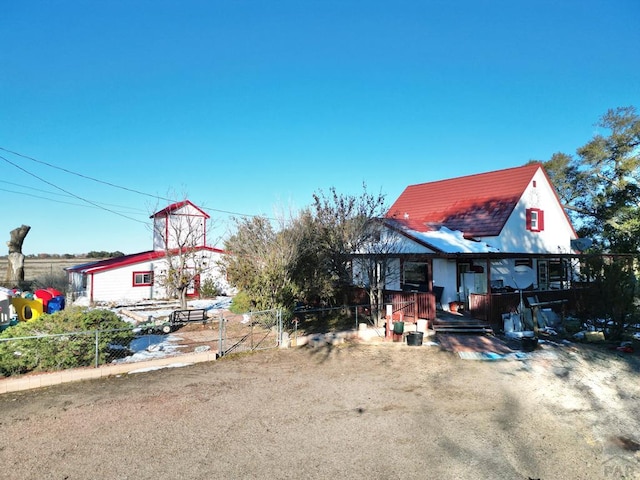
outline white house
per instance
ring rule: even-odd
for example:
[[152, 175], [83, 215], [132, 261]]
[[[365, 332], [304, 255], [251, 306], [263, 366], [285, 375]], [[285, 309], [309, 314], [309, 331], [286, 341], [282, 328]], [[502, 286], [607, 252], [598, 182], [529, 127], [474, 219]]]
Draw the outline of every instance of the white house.
[[449, 303], [459, 301], [469, 304], [471, 294], [489, 294], [503, 291], [565, 289], [568, 276], [566, 256], [576, 253], [572, 247], [577, 235], [541, 163], [532, 163], [524, 166], [479, 174], [408, 186], [392, 205], [383, 221], [384, 226], [383, 241], [394, 238], [395, 250], [388, 254], [386, 269], [399, 273], [387, 276], [385, 288], [389, 291], [437, 292], [441, 295], [440, 302], [446, 310]]
[[69, 289], [75, 296], [86, 295], [90, 302], [132, 302], [153, 299], [163, 299], [169, 296], [161, 280], [167, 273], [171, 259], [182, 249], [187, 249], [193, 253], [185, 257], [188, 263], [187, 267], [197, 272], [188, 292], [188, 296], [197, 296], [203, 282], [211, 280], [224, 292], [230, 290], [226, 280], [217, 265], [222, 255], [227, 254], [222, 250], [206, 245], [206, 227], [209, 215], [188, 200], [172, 204], [150, 216], [154, 220], [153, 231], [153, 250], [74, 266], [66, 269], [69, 279]]

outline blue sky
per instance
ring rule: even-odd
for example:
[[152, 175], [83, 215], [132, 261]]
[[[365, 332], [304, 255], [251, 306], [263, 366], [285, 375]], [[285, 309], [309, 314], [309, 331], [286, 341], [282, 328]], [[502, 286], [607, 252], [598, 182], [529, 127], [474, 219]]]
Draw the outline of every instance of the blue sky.
[[407, 185], [521, 165], [532, 159], [547, 160], [555, 152], [573, 153], [599, 130], [593, 125], [609, 108], [640, 104], [640, 3], [635, 0], [594, 0], [290, 1], [161, 1], [111, 0], [107, 2], [65, 0], [55, 2], [23, 0], [0, 5], [0, 147], [34, 158], [37, 162], [0, 149], [0, 196], [3, 206], [0, 236], [25, 223], [32, 228], [23, 245], [24, 253], [79, 253], [95, 250], [138, 252], [152, 248], [148, 215], [168, 204], [167, 200], [187, 197], [207, 210], [213, 219], [212, 240], [225, 235], [232, 226], [227, 212], [272, 215], [310, 205], [314, 191], [336, 189], [343, 194], [359, 194], [364, 182], [372, 193], [383, 192], [390, 205]]

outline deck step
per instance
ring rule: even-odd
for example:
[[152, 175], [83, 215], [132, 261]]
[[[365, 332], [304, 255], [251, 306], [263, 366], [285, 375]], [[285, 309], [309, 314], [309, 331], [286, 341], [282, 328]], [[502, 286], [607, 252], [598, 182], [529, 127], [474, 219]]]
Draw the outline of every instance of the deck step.
[[457, 332], [462, 333], [493, 333], [493, 330], [491, 326], [482, 322], [462, 321], [460, 322], [438, 322], [434, 323], [433, 328], [434, 332], [439, 333], [453, 333]]
[[476, 327], [478, 326], [470, 327], [442, 327], [434, 326], [435, 333], [474, 333], [493, 334], [493, 329], [489, 327]]

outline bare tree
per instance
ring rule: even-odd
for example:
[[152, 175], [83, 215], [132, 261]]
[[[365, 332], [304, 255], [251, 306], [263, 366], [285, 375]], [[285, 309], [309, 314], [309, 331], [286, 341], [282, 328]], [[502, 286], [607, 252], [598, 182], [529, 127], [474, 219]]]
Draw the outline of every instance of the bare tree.
[[362, 235], [362, 241], [353, 256], [352, 265], [353, 278], [354, 284], [366, 289], [374, 318], [379, 321], [384, 311], [383, 307], [384, 301], [384, 291], [391, 286], [394, 290], [400, 282], [401, 267], [398, 255], [403, 252], [404, 244], [402, 237], [394, 230], [389, 228], [382, 219], [374, 218], [368, 221]]
[[22, 251], [23, 242], [31, 227], [26, 225], [23, 225], [10, 231], [10, 239], [7, 243], [9, 252], [8, 257], [8, 265], [6, 279], [9, 284], [20, 285], [24, 280], [24, 261], [25, 257]]
[[202, 274], [212, 266], [206, 247], [206, 229], [208, 216], [188, 201], [188, 199], [172, 205], [154, 215], [154, 245], [157, 250], [160, 246], [164, 249], [167, 266], [166, 270], [162, 270], [156, 279], [165, 289], [168, 296], [179, 299], [181, 309], [187, 309], [187, 297], [190, 290], [198, 288], [198, 283]]
[[389, 254], [398, 253], [401, 245], [399, 236], [391, 233], [384, 225], [382, 219], [387, 209], [385, 205], [384, 194], [370, 194], [363, 184], [363, 192], [360, 196], [339, 194], [333, 187], [327, 196], [322, 192], [314, 194], [314, 212], [318, 227], [324, 270], [335, 283], [335, 290], [351, 288], [354, 283], [365, 288], [368, 293], [372, 312], [378, 320], [382, 310], [383, 294], [386, 284], [399, 274], [399, 259], [393, 260]]

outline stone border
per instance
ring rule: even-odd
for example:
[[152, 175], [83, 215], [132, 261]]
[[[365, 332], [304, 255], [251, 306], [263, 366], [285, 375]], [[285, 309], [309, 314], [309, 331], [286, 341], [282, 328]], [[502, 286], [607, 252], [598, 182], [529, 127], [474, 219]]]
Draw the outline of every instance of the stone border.
[[67, 383], [114, 376], [138, 370], [169, 366], [173, 364], [190, 364], [214, 361], [217, 357], [217, 351], [207, 351], [199, 353], [187, 353], [175, 356], [129, 363], [108, 364], [95, 368], [86, 368], [70, 369], [54, 372], [39, 374], [29, 374], [14, 378], [10, 377], [0, 381], [0, 394], [15, 392]]

